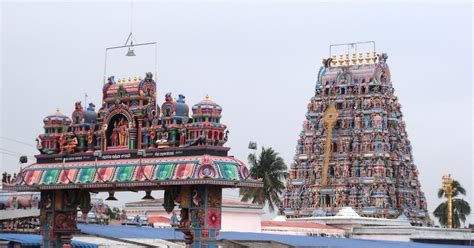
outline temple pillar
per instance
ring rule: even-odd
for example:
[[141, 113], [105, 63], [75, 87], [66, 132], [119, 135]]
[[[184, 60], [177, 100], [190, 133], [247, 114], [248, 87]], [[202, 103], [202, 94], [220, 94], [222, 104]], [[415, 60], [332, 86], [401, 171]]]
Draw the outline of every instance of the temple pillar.
[[101, 144], [102, 144], [101, 150], [104, 151], [108, 150], [107, 149], [107, 137], [105, 135], [106, 129], [103, 130], [99, 132], [101, 132], [100, 134], [102, 142]]
[[72, 247], [71, 243], [72, 235], [78, 231], [76, 223], [77, 211], [79, 205], [82, 211], [90, 209], [90, 197], [89, 192], [78, 190], [50, 190], [41, 192], [40, 225], [40, 232], [42, 236], [42, 248], [55, 248], [59, 247], [68, 248]]
[[129, 149], [133, 149], [132, 150], [137, 148], [137, 132], [136, 128], [130, 128], [128, 129], [129, 137]]
[[95, 139], [95, 140], [94, 150], [101, 150], [101, 146], [102, 142], [101, 144], [102, 138], [100, 132], [96, 132], [94, 133]]
[[174, 128], [170, 130], [169, 133], [169, 138], [168, 136], [169, 143], [173, 144], [174, 145], [176, 141], [176, 134], [177, 130]]
[[201, 247], [207, 247], [212, 248], [216, 247], [216, 241], [221, 225], [222, 188], [217, 186], [205, 185], [197, 185], [195, 186], [181, 186], [179, 197], [178, 197], [181, 209], [181, 222], [179, 228], [185, 235], [185, 242], [187, 246], [196, 248]]
[[78, 135], [78, 151], [83, 152], [84, 150], [85, 152], [87, 147], [86, 145], [85, 136], [83, 134], [79, 134], [81, 135]]
[[137, 122], [138, 122], [137, 135], [137, 146], [136, 144], [137, 149], [142, 149], [142, 131], [143, 123], [143, 119], [138, 119]]

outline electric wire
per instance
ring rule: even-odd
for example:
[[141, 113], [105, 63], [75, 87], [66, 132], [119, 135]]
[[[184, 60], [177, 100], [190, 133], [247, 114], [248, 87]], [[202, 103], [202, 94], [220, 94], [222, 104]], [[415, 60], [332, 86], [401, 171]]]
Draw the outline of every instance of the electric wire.
[[18, 157], [16, 158], [20, 157], [18, 155], [5, 152], [0, 151], [0, 154], [6, 155], [14, 157]]
[[17, 152], [2, 148], [0, 148], [0, 150], [4, 151], [5, 152], [16, 154], [21, 155], [19, 156], [23, 155], [24, 155], [24, 154]]
[[8, 137], [0, 136], [0, 139], [9, 140], [7, 141], [15, 142], [19, 144], [22, 144], [27, 146], [34, 147], [36, 148], [37, 147], [29, 143], [21, 141], [14, 139]]
[[[20, 155], [7, 152], [1, 151], [0, 150], [0, 154], [1, 154], [17, 158], [21, 157], [20, 156]], [[27, 158], [32, 159], [37, 159], [33, 156], [27, 156]]]

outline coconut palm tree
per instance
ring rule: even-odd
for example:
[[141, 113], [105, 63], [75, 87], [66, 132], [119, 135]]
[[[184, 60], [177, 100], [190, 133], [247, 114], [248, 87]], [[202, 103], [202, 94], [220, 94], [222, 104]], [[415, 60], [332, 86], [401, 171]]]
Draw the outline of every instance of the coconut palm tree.
[[[468, 202], [457, 197], [461, 195], [466, 195], [466, 190], [462, 187], [458, 181], [453, 180], [452, 185], [452, 206], [453, 228], [457, 228], [461, 227], [461, 221], [464, 223], [471, 210]], [[447, 227], [447, 200], [438, 206], [433, 212], [434, 216], [438, 219], [441, 225]], [[448, 197], [442, 187], [438, 192], [438, 198]]]
[[263, 147], [261, 152], [257, 158], [255, 154], [248, 154], [248, 161], [250, 166], [251, 166], [249, 175], [253, 178], [261, 179], [263, 183], [263, 188], [244, 188], [240, 189], [241, 201], [247, 201], [252, 200], [252, 203], [256, 203], [262, 205], [268, 204], [270, 212], [274, 212], [275, 208], [280, 206], [280, 195], [285, 188], [284, 182], [288, 176], [287, 167], [282, 159], [277, 152], [276, 152], [271, 148], [266, 149]]

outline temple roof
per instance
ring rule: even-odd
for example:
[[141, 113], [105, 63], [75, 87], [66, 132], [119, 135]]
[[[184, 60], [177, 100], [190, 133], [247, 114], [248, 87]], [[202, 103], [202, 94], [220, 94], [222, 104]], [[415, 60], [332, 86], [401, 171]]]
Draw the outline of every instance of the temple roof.
[[241, 161], [232, 157], [222, 156], [198, 155], [196, 156], [180, 156], [152, 158], [115, 159], [109, 160], [56, 163], [35, 163], [23, 169], [11, 185], [3, 185], [6, 190], [35, 191], [50, 189], [64, 189], [85, 188], [98, 191], [115, 191], [126, 190], [131, 187], [138, 188], [154, 188], [158, 189], [164, 186], [198, 184], [220, 185], [224, 187], [261, 187], [261, 182], [248, 179], [248, 169]]

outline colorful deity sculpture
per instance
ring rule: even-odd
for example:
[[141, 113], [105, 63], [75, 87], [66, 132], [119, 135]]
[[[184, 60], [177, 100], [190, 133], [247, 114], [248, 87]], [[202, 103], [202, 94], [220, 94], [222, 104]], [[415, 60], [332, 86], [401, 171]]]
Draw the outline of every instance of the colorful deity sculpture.
[[[355, 60], [350, 63], [344, 60], [333, 63], [333, 58], [325, 59], [318, 76], [315, 93], [311, 98], [301, 134], [297, 146], [295, 160], [291, 167], [286, 191], [283, 195], [283, 210], [288, 217], [310, 216], [314, 213], [324, 212], [328, 215], [335, 215], [342, 206], [351, 206], [362, 216], [396, 218], [402, 214], [409, 217], [410, 221], [418, 226], [430, 222], [426, 207], [426, 199], [421, 189], [418, 179], [418, 172], [414, 163], [399, 103], [393, 88], [386, 53], [375, 56], [369, 53], [366, 60]], [[315, 196], [312, 202], [301, 201], [301, 193], [294, 193], [304, 191], [303, 187], [308, 180]], [[309, 176], [303, 172], [308, 171], [307, 164], [315, 165], [311, 169], [316, 176]], [[334, 114], [330, 109], [337, 109]], [[334, 124], [327, 121], [334, 119]]]
[[161, 107], [156, 104], [156, 85], [151, 73], [147, 73], [144, 79], [140, 78], [117, 80], [112, 76], [103, 87], [102, 107], [96, 113], [94, 104], [90, 103], [85, 111], [80, 101], [75, 103], [71, 119], [58, 111], [53, 115], [49, 115], [43, 120], [45, 132], [39, 136], [37, 148], [42, 153], [36, 156], [37, 162], [22, 169], [13, 179], [6, 177], [3, 184], [4, 189], [20, 191], [41, 191], [40, 227], [43, 238], [43, 247], [70, 247], [72, 234], [77, 232], [76, 220], [77, 210], [81, 211], [84, 217], [93, 208], [90, 192], [109, 192], [109, 199], [115, 199], [114, 194], [117, 191], [141, 190], [150, 195], [152, 190], [165, 190], [164, 208], [170, 212], [177, 207], [181, 209], [181, 221], [178, 226], [185, 235], [185, 243], [196, 247], [214, 247], [221, 223], [222, 189], [228, 187], [262, 187], [262, 182], [249, 177], [249, 171], [245, 164], [232, 156], [228, 156], [229, 148], [223, 146], [228, 138], [227, 126], [220, 122], [222, 108], [207, 97], [192, 107], [192, 119], [189, 115], [189, 109], [183, 94], [174, 100], [171, 93], [165, 94], [165, 100]]

